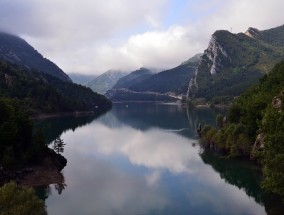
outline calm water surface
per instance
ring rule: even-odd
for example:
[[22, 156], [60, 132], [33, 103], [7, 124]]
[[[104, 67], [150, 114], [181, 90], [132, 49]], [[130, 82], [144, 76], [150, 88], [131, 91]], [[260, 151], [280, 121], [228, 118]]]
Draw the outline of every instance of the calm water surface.
[[51, 119], [38, 123], [38, 126], [42, 126], [49, 142], [60, 135], [66, 144], [63, 155], [67, 158], [68, 163], [63, 172], [65, 180], [62, 184], [44, 187], [39, 191], [45, 200], [49, 214], [56, 215], [100, 214], [104, 215], [117, 214], [129, 215], [136, 214], [214, 214], [259, 215], [266, 214], [262, 193], [259, 188], [259, 173], [245, 163], [233, 161], [226, 161], [204, 152], [199, 146], [195, 129], [198, 123], [214, 123], [216, 114], [215, 110], [203, 109], [189, 110], [176, 105], [140, 104], [120, 104], [114, 106], [110, 112], [96, 119], [90, 117]]

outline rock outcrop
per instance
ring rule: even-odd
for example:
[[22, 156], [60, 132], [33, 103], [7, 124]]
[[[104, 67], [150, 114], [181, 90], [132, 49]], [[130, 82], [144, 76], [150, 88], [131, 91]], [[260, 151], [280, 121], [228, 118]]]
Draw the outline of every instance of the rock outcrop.
[[187, 95], [189, 99], [200, 98], [205, 98], [206, 100], [210, 100], [214, 97], [223, 96], [229, 96], [234, 97], [240, 95], [248, 87], [259, 79], [264, 74], [270, 71], [274, 65], [284, 59], [284, 25], [270, 30], [261, 31], [255, 28], [250, 28], [244, 33], [234, 34], [228, 31], [222, 30], [216, 31], [212, 36], [207, 49], [205, 50], [195, 71], [195, 75], [189, 80]]

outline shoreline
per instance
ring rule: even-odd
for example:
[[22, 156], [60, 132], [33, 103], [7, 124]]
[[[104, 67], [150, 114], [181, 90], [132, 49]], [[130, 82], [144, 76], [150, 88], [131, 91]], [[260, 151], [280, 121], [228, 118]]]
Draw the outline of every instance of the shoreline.
[[98, 113], [94, 111], [76, 111], [74, 112], [62, 112], [46, 114], [40, 114], [30, 117], [33, 120], [39, 120], [51, 118], [58, 118], [72, 116], [76, 117], [92, 115], [99, 115], [103, 113]]
[[33, 186], [31, 187], [39, 186], [43, 186], [53, 184], [60, 184], [64, 181], [64, 177], [61, 171], [64, 169], [67, 163], [67, 159], [61, 155], [56, 153], [52, 150], [50, 150], [49, 155], [44, 158], [40, 163], [33, 165], [28, 165], [21, 167], [13, 169], [8, 169], [6, 170], [0, 169], [0, 186], [11, 181], [15, 181], [18, 185], [23, 186]]

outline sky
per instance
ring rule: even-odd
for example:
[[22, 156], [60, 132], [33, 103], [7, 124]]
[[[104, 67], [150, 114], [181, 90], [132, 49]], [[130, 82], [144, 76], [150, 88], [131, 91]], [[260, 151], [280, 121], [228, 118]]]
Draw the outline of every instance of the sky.
[[8, 32], [22, 37], [45, 57], [57, 64], [65, 73], [100, 74], [110, 69], [132, 71], [142, 67], [162, 69], [169, 69], [177, 66], [197, 53], [202, 53], [206, 49], [211, 36], [216, 30], [227, 30], [233, 33], [245, 32], [248, 27], [255, 27], [261, 30], [273, 28], [284, 24], [284, 0], [0, 0], [0, 31]]

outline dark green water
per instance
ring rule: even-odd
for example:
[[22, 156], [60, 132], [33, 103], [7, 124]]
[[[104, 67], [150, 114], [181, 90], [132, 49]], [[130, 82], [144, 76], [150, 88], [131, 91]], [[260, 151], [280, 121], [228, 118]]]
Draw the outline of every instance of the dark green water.
[[245, 162], [225, 160], [203, 151], [198, 142], [198, 137], [195, 131], [198, 123], [209, 123], [214, 124], [217, 111], [210, 109], [196, 109], [190, 110], [176, 105], [138, 104], [131, 103], [115, 105], [112, 110], [99, 118], [91, 117], [73, 117], [47, 120], [36, 123], [38, 127], [42, 127], [48, 140], [52, 142], [56, 137], [60, 136], [66, 144], [63, 155], [67, 158], [68, 163], [63, 172], [64, 179], [61, 184], [48, 186], [38, 189], [38, 194], [45, 200], [49, 214], [66, 214], [70, 215], [85, 214], [146, 214], [211, 214], [215, 215], [226, 214], [260, 215], [265, 214], [281, 214], [278, 201], [263, 193], [260, 188], [260, 175], [256, 167], [252, 166]]

